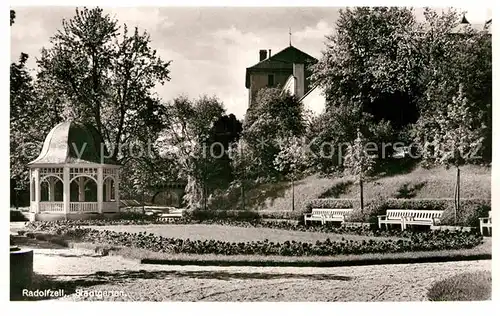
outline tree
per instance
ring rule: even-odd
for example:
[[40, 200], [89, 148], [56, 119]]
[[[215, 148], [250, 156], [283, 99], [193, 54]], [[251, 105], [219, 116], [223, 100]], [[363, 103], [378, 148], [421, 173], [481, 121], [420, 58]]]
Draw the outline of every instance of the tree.
[[295, 182], [307, 168], [308, 164], [308, 152], [303, 139], [296, 137], [282, 139], [279, 143], [280, 150], [274, 161], [275, 168], [291, 181], [292, 195], [292, 213], [295, 209], [295, 197], [294, 186]]
[[128, 161], [127, 166], [121, 171], [120, 178], [124, 180], [120, 188], [124, 198], [126, 197], [133, 199], [141, 200], [143, 204], [156, 193], [159, 188], [162, 188], [165, 183], [180, 181], [178, 167], [173, 157], [161, 157], [154, 148], [150, 157], [140, 156], [132, 158]]
[[372, 115], [363, 111], [362, 103], [353, 98], [349, 100], [345, 98], [342, 100], [337, 100], [335, 107], [330, 108], [314, 119], [312, 123], [308, 128], [306, 135], [310, 150], [312, 152], [310, 165], [313, 171], [328, 175], [337, 174], [343, 170], [343, 158], [348, 144], [352, 144], [357, 137], [359, 131], [369, 139], [377, 148], [378, 158], [374, 160], [377, 162], [384, 158], [385, 153], [382, 144], [394, 134], [394, 130], [389, 122], [384, 120], [374, 123]]
[[[336, 141], [343, 139], [349, 141], [355, 138], [347, 137], [359, 128], [366, 137], [375, 142], [391, 143], [411, 138], [411, 126], [423, 115], [431, 114], [437, 109], [446, 105], [456, 93], [460, 84], [469, 100], [470, 111], [476, 112], [479, 118], [473, 127], [480, 130], [483, 137], [482, 149], [483, 162], [491, 161], [491, 133], [492, 127], [491, 102], [491, 35], [487, 30], [477, 31], [470, 27], [460, 28], [460, 14], [453, 9], [439, 14], [434, 10], [426, 8], [424, 12], [425, 21], [416, 21], [412, 9], [404, 8], [359, 7], [342, 10], [334, 33], [327, 36], [326, 48], [318, 63], [313, 66], [313, 80], [324, 90], [327, 102], [327, 110], [317, 122], [316, 130], [320, 140], [315, 146], [320, 146], [323, 140]], [[358, 114], [358, 106], [362, 113], [370, 115], [357, 120], [352, 117]], [[322, 169], [332, 169], [325, 159], [319, 161]], [[336, 124], [340, 120], [345, 124]], [[365, 120], [359, 125], [358, 120]]]
[[346, 154], [344, 158], [345, 173], [356, 176], [356, 182], [359, 183], [360, 189], [360, 201], [361, 211], [365, 210], [364, 209], [363, 188], [363, 182], [373, 169], [374, 163], [374, 157], [368, 153], [367, 146], [367, 142], [360, 131], [358, 129], [357, 137], [352, 144], [347, 147]]
[[425, 21], [421, 39], [421, 48], [427, 57], [422, 77], [425, 83], [425, 88], [419, 102], [419, 119], [413, 126], [411, 132], [421, 151], [425, 163], [456, 167], [457, 173], [455, 188], [455, 220], [460, 211], [460, 167], [465, 163], [491, 162], [492, 134], [492, 83], [492, 62], [491, 35], [486, 27], [481, 32], [466, 25], [457, 30], [459, 15], [452, 11], [439, 15], [428, 8], [425, 12]]
[[250, 151], [254, 154], [257, 159], [251, 160], [259, 165], [252, 169], [258, 170], [254, 177], [264, 179], [278, 179], [280, 176], [279, 172], [273, 167], [274, 160], [279, 151], [278, 140], [288, 137], [295, 136], [301, 136], [305, 133], [306, 127], [306, 119], [304, 113], [303, 106], [296, 97], [291, 95], [276, 88], [264, 88], [259, 91], [257, 95], [256, 101], [247, 111], [243, 127], [243, 137]]
[[16, 197], [18, 191], [26, 191], [29, 187], [29, 172], [27, 164], [38, 156], [45, 137], [50, 130], [60, 119], [59, 115], [56, 111], [52, 111], [52, 105], [48, 103], [43, 102], [44, 91], [33, 79], [26, 65], [28, 58], [28, 54], [22, 53], [17, 63], [12, 63], [10, 69], [10, 159], [11, 195], [16, 206], [18, 205]]
[[165, 127], [162, 131], [156, 144], [161, 156], [169, 155], [173, 156], [179, 165], [178, 169], [182, 177], [188, 181], [185, 198], [189, 207], [206, 207], [208, 195], [216, 182], [221, 171], [219, 161], [223, 156], [210, 154], [210, 138], [213, 137], [214, 126], [223, 116], [225, 112], [224, 106], [217, 98], [204, 96], [192, 101], [182, 95], [166, 105]]
[[[469, 110], [477, 115], [478, 119], [473, 127], [481, 130], [483, 138], [481, 160], [486, 162], [491, 161], [492, 136], [492, 46], [491, 35], [486, 27], [483, 31], [474, 30], [468, 24], [458, 29], [457, 25], [460, 18], [457, 12], [451, 11], [438, 15], [434, 10], [426, 9], [424, 15], [426, 20], [422, 26], [420, 45], [422, 55], [426, 56], [425, 63], [421, 76], [424, 87], [418, 105], [420, 115], [430, 115], [429, 119], [424, 117], [423, 121], [431, 121], [435, 112], [447, 106], [450, 101], [454, 98], [459, 90], [467, 97]], [[481, 127], [485, 124], [486, 128]]]
[[460, 212], [460, 167], [465, 164], [473, 162], [482, 158], [479, 155], [483, 139], [483, 129], [488, 128], [483, 124], [481, 128], [476, 127], [480, 118], [470, 110], [471, 108], [469, 102], [464, 93], [461, 85], [457, 94], [445, 107], [435, 109], [431, 112], [421, 116], [414, 129], [416, 142], [426, 144], [421, 148], [425, 162], [432, 164], [440, 164], [447, 167], [454, 166], [457, 172], [456, 176], [455, 195], [455, 223]]
[[134, 33], [130, 33], [126, 24], [119, 28], [118, 21], [113, 19], [100, 8], [79, 10], [77, 7], [75, 16], [69, 20], [63, 20], [62, 27], [51, 39], [51, 47], [42, 49], [41, 58], [37, 61], [39, 68], [38, 79], [47, 89], [51, 89], [53, 97], [64, 99], [66, 106], [71, 108], [73, 118], [94, 125], [111, 153], [111, 159], [121, 163], [126, 162], [129, 153], [122, 150], [126, 145], [141, 138], [156, 139], [157, 134], [163, 127], [156, 118], [161, 115], [162, 107], [157, 97], [151, 90], [158, 84], [163, 84], [170, 79], [169, 74], [170, 61], [164, 62], [150, 45], [150, 36], [145, 32], [140, 34], [136, 26]]
[[256, 178], [258, 173], [257, 167], [262, 164], [258, 161], [260, 159], [245, 140], [246, 139], [240, 138], [238, 142], [231, 144], [228, 154], [231, 160], [231, 165], [236, 184], [240, 187], [240, 198], [243, 211], [246, 207], [246, 194], [247, 186], [249, 186], [249, 180]]
[[[155, 87], [169, 81], [169, 68], [171, 61], [164, 61], [151, 46], [150, 36], [146, 32], [140, 33], [137, 27], [131, 32], [126, 24], [120, 27], [118, 22], [100, 8], [77, 8], [75, 16], [68, 20], [63, 20], [62, 27], [50, 39], [50, 47], [42, 49], [38, 63], [37, 83], [43, 90], [42, 98], [46, 104], [51, 104], [65, 121], [69, 119], [91, 124], [96, 128], [103, 141], [111, 160], [122, 165], [124, 170], [139, 172], [149, 169], [132, 168], [133, 164], [132, 146], [140, 146], [144, 155], [141, 160], [151, 157], [146, 152], [163, 128], [164, 109], [159, 98], [153, 91]], [[143, 176], [141, 174], [131, 175], [130, 171], [128, 176], [123, 178], [123, 187], [130, 186], [126, 181]], [[151, 172], [148, 177], [154, 177]]]
[[32, 112], [35, 107], [35, 97], [32, 79], [26, 67], [26, 62], [28, 58], [27, 54], [22, 53], [18, 63], [12, 63], [10, 69], [10, 166], [11, 188], [11, 200], [17, 207], [17, 191], [29, 188], [29, 178], [28, 170], [26, 166], [36, 149], [33, 145], [35, 141], [40, 140], [39, 133], [31, 134], [34, 123], [33, 117], [37, 117]]
[[242, 123], [236, 118], [234, 114], [222, 115], [214, 124], [210, 130], [208, 139], [206, 143], [206, 149], [209, 154], [217, 158], [213, 161], [214, 165], [211, 168], [218, 171], [211, 182], [214, 188], [225, 189], [234, 180], [234, 176], [229, 153], [232, 144], [238, 142], [242, 131]]
[[398, 128], [416, 120], [416, 109], [414, 95], [418, 93], [420, 87], [419, 83], [420, 59], [417, 48], [416, 20], [411, 9], [399, 7], [357, 7], [341, 10], [336, 24], [335, 33], [326, 36], [326, 47], [321, 58], [312, 68], [313, 74], [312, 79], [322, 88], [325, 93], [328, 108], [332, 108], [351, 100], [361, 103], [363, 112], [372, 114], [374, 122], [382, 120], [390, 121], [394, 128]]

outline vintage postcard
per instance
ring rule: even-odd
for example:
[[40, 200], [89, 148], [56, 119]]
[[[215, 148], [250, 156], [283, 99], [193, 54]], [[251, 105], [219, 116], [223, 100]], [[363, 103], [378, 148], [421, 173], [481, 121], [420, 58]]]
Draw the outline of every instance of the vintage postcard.
[[485, 7], [309, 7], [83, 6], [11, 6], [10, 11], [10, 301], [241, 302], [371, 302], [492, 301], [492, 295], [492, 51], [492, 10]]

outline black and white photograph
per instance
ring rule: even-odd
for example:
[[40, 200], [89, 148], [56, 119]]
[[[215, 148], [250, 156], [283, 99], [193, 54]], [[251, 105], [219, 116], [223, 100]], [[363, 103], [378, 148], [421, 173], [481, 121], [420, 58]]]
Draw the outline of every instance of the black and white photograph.
[[469, 7], [379, 6], [266, 6], [183, 6], [181, 1], [175, 6], [42, 5], [20, 6], [10, 3], [10, 70], [9, 143], [10, 207], [10, 302], [103, 301], [118, 302], [423, 302], [492, 301], [492, 218], [493, 104], [492, 59], [493, 9], [478, 3]]

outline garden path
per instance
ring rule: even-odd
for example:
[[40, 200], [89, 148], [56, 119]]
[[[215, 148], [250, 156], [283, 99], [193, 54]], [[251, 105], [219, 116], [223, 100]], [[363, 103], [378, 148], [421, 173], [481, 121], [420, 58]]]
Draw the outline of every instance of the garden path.
[[88, 300], [104, 300], [101, 298], [78, 295], [78, 290], [95, 291], [123, 291], [124, 296], [103, 298], [106, 300], [141, 301], [327, 301], [420, 301], [426, 299], [427, 290], [433, 282], [461, 272], [483, 270], [491, 271], [491, 260], [437, 263], [361, 266], [324, 268], [284, 267], [218, 267], [147, 265], [117, 256], [99, 256], [87, 250], [62, 248], [60, 249], [35, 249], [34, 264], [34, 271], [45, 279], [44, 288], [65, 289], [66, 296], [60, 299], [73, 301]]

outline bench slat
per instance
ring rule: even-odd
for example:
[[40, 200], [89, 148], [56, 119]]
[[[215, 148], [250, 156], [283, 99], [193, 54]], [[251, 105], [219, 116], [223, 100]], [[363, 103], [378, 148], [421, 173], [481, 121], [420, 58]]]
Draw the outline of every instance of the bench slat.
[[404, 230], [406, 227], [406, 225], [435, 225], [435, 223], [439, 221], [444, 211], [440, 210], [410, 210], [392, 209], [388, 209], [385, 216], [379, 216], [378, 219], [380, 229], [382, 224], [401, 224], [401, 228]]
[[345, 215], [353, 211], [353, 209], [325, 209], [313, 208], [310, 213], [304, 214], [304, 218], [305, 222], [310, 221], [320, 221], [324, 223], [328, 221], [344, 222]]

